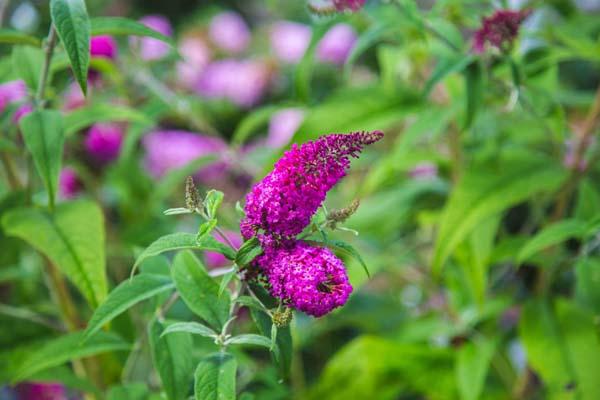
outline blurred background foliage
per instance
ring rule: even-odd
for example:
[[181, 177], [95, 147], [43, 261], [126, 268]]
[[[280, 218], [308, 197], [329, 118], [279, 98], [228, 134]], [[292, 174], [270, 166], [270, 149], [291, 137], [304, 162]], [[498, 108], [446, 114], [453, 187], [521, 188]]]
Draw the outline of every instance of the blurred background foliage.
[[[600, 2], [592, 1], [369, 0], [359, 12], [322, 16], [312, 14], [304, 1], [89, 0], [87, 4], [90, 16], [124, 16], [135, 19], [153, 13], [169, 19], [180, 55], [173, 50], [156, 60], [145, 61], [127, 38], [118, 37], [118, 57], [91, 61], [102, 77], [81, 105], [73, 106], [69, 91], [76, 90], [63, 48], [56, 51], [48, 97], [53, 107], [63, 110], [68, 131], [63, 163], [75, 172], [76, 191], [62, 194], [96, 201], [104, 214], [106, 272], [110, 289], [128, 277], [136, 255], [156, 238], [171, 232], [195, 229], [188, 219], [163, 217], [163, 209], [183, 206], [183, 179], [216, 160], [226, 164], [225, 172], [198, 180], [205, 190], [215, 187], [226, 193], [220, 223], [237, 233], [235, 205], [292, 142], [301, 143], [327, 133], [380, 129], [386, 137], [354, 162], [350, 174], [327, 198], [328, 209], [342, 208], [360, 198], [360, 209], [343, 225], [361, 234], [339, 231], [333, 234], [357, 247], [373, 275], [368, 279], [358, 260], [343, 255], [355, 290], [346, 306], [319, 320], [297, 313], [291, 326], [294, 350], [290, 377], [282, 382], [266, 350], [239, 351], [238, 391], [246, 399], [590, 399], [600, 399], [600, 170], [597, 164], [600, 97]], [[23, 371], [23, 360], [65, 332], [56, 298], [49, 292], [45, 258], [18, 239], [0, 230], [0, 381], [7, 383], [0, 398], [17, 398], [16, 371]], [[112, 399], [146, 399], [161, 391], [152, 363], [144, 322], [166, 298], [157, 297], [116, 318], [109, 330], [135, 346], [128, 352], [106, 339], [109, 351], [94, 358], [99, 367], [92, 382], [74, 374], [70, 358], [53, 360], [24, 380], [34, 382], [60, 381], [76, 397], [82, 392]], [[205, 94], [177, 68], [182, 61], [184, 37], [207, 41], [212, 17], [227, 9], [239, 13], [252, 31], [249, 47], [232, 56], [210, 44], [213, 59], [259, 60], [268, 80], [255, 100], [242, 104]], [[190, 131], [201, 137], [220, 137], [222, 145], [187, 156], [183, 163], [167, 160], [162, 173], [151, 172], [149, 135], [166, 130]], [[473, 52], [473, 34], [495, 9], [508, 8], [530, 10], [508, 52], [489, 48], [481, 54]], [[1, 7], [3, 24], [42, 39], [50, 23], [47, 1], [4, 0]], [[32, 47], [1, 45], [0, 82], [36, 80], [42, 57]], [[283, 62], [273, 48], [272, 27], [280, 20], [299, 22], [312, 29], [311, 45], [295, 62]], [[96, 159], [85, 143], [91, 124], [117, 121], [124, 132], [118, 155], [107, 162]], [[13, 116], [16, 105], [7, 105], [2, 112], [0, 153], [14, 155], [17, 178], [24, 183], [29, 164]], [[318, 60], [316, 46], [333, 25], [346, 23], [357, 36], [341, 62]], [[0, 215], [26, 202], [31, 194], [35, 205], [47, 201], [40, 184], [11, 187], [10, 173], [3, 164], [0, 188]], [[289, 107], [301, 111], [301, 121], [276, 145], [269, 145], [275, 113]], [[173, 344], [196, 359], [215, 349], [211, 341], [194, 337], [194, 341]], [[93, 311], [70, 283], [66, 289], [73, 298], [81, 328]], [[146, 260], [141, 269], [167, 271], [170, 259], [161, 256]], [[178, 301], [168, 317], [185, 321], [194, 316]], [[158, 145], [158, 154], [184, 152], [188, 142], [169, 148], [167, 139]], [[238, 87], [252, 89], [262, 74], [237, 77]], [[94, 224], [87, 212], [75, 218], [78, 224]]]

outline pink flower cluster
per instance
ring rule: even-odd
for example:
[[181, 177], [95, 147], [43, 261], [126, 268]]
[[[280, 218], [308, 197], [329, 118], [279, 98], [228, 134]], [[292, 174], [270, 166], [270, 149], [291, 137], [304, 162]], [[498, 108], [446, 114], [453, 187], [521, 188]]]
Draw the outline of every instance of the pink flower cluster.
[[481, 53], [485, 51], [486, 43], [502, 51], [506, 51], [508, 47], [512, 44], [518, 35], [520, 26], [524, 19], [529, 15], [529, 11], [498, 10], [491, 16], [483, 19], [481, 27], [475, 32], [473, 42], [473, 50], [477, 53]]
[[265, 253], [255, 262], [267, 277], [272, 295], [282, 300], [286, 304], [314, 316], [319, 317], [344, 304], [352, 290], [342, 262], [325, 248], [314, 247], [295, 239], [310, 223], [312, 217], [324, 201], [327, 193], [345, 174], [350, 165], [350, 157], [357, 157], [364, 146], [380, 140], [384, 135], [381, 131], [369, 132], [357, 132], [349, 134], [331, 134], [300, 146], [294, 145], [275, 165], [273, 171], [253, 187], [246, 199], [245, 215], [240, 225], [242, 235], [246, 239], [256, 236], [261, 242]]
[[276, 297], [282, 299], [284, 303], [315, 317], [319, 317], [346, 303], [353, 288], [349, 282], [343, 262], [338, 258], [327, 248], [311, 246], [304, 242], [296, 241], [290, 245], [268, 251], [260, 258], [259, 263], [262, 267], [269, 280], [271, 294]]

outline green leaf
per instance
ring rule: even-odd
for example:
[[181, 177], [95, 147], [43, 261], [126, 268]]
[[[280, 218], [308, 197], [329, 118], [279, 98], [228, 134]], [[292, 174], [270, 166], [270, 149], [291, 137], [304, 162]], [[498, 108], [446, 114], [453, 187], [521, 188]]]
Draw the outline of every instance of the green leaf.
[[44, 60], [44, 55], [41, 49], [27, 46], [15, 46], [12, 51], [11, 59], [13, 68], [17, 76], [23, 79], [30, 90], [33, 91], [37, 90], [39, 83], [39, 78]]
[[137, 21], [121, 17], [97, 17], [91, 19], [91, 31], [92, 35], [112, 35], [116, 36], [120, 35], [137, 36], [145, 36], [160, 40], [168, 44], [173, 45], [173, 39], [158, 32]]
[[50, 12], [53, 24], [60, 39], [69, 57], [74, 75], [85, 95], [87, 91], [87, 81], [88, 69], [90, 58], [90, 24], [84, 0], [50, 0]]
[[207, 236], [198, 241], [196, 234], [186, 233], [174, 233], [162, 237], [156, 240], [141, 253], [136, 260], [131, 273], [133, 275], [137, 267], [142, 262], [146, 259], [160, 254], [169, 251], [184, 249], [192, 249], [212, 251], [222, 254], [229, 259], [234, 259], [236, 254], [227, 246], [218, 241], [211, 236]]
[[340, 249], [347, 253], [354, 258], [360, 263], [364, 270], [367, 276], [370, 277], [370, 274], [367, 266], [365, 262], [360, 254], [354, 247], [347, 243], [342, 241], [336, 240], [329, 240], [325, 243]]
[[198, 365], [195, 374], [195, 383], [194, 388], [196, 400], [235, 400], [236, 396], [236, 380], [237, 360], [230, 354], [222, 352], [212, 354], [202, 359]]
[[208, 274], [205, 268], [200, 261], [194, 254], [188, 251], [184, 251], [177, 254], [173, 262], [172, 269], [172, 276], [176, 286], [182, 298], [189, 308], [208, 323], [212, 327], [219, 331], [229, 318], [230, 299], [228, 295], [219, 297], [218, 294], [219, 286]]
[[176, 332], [186, 332], [191, 334], [200, 335], [206, 337], [210, 337], [214, 338], [218, 336], [216, 332], [210, 328], [204, 325], [197, 322], [180, 322], [168, 325], [166, 329], [162, 332], [161, 337], [168, 334]]
[[[272, 356], [279, 368], [279, 373], [283, 378], [287, 378], [289, 375], [291, 365], [293, 350], [290, 328], [289, 326], [280, 328], [277, 331], [276, 340], [277, 350], [273, 352]], [[256, 324], [261, 335], [267, 337], [271, 337], [273, 326], [271, 318], [260, 308], [260, 310], [253, 307], [250, 310], [252, 317]]]
[[465, 130], [469, 129], [475, 119], [475, 117], [479, 107], [483, 101], [483, 78], [484, 76], [482, 64], [477, 60], [475, 60], [464, 70], [466, 91], [466, 99], [464, 123], [464, 128]]
[[463, 345], [458, 352], [456, 370], [456, 376], [459, 390], [461, 394], [461, 399], [468, 400], [475, 400], [479, 399], [483, 391], [486, 377], [496, 348], [495, 343], [487, 340], [482, 339], [474, 342], [469, 342]]
[[553, 305], [540, 301], [532, 301], [525, 306], [520, 320], [519, 333], [527, 354], [529, 364], [542, 379], [551, 397], [571, 395], [575, 398], [590, 400], [600, 398], [600, 387], [597, 383], [597, 370], [600, 357], [600, 346], [597, 335], [597, 329], [592, 316], [569, 301], [559, 299]]
[[74, 110], [68, 113], [65, 117], [65, 134], [68, 136], [73, 134], [86, 127], [99, 122], [115, 122], [119, 121], [134, 122], [150, 124], [151, 120], [144, 114], [136, 110], [123, 105], [115, 105], [103, 103], [95, 103]]
[[572, 237], [580, 237], [585, 234], [588, 228], [588, 224], [582, 221], [572, 219], [568, 219], [553, 224], [546, 227], [530, 239], [521, 249], [517, 257], [518, 263], [522, 263], [537, 253], [546, 248], [560, 243]]
[[272, 115], [282, 107], [269, 105], [257, 109], [249, 113], [240, 121], [235, 130], [232, 137], [232, 144], [235, 146], [239, 146], [246, 142], [250, 138], [252, 134], [256, 132], [261, 128], [267, 125]]
[[57, 111], [43, 110], [36, 110], [21, 119], [20, 126], [26, 146], [29, 151], [32, 155], [37, 170], [42, 179], [48, 193], [50, 206], [53, 207], [54, 205], [62, 159], [64, 139], [62, 115]]
[[0, 29], [0, 43], [31, 45], [29, 46], [39, 47], [41, 43], [39, 39], [35, 37], [29, 35], [23, 32], [11, 29]]
[[194, 365], [192, 350], [193, 346], [191, 335], [184, 332], [180, 332], [163, 336], [164, 328], [160, 322], [153, 320], [148, 327], [148, 336], [154, 365], [161, 379], [163, 387], [169, 400], [176, 400], [187, 399], [192, 378]]
[[254, 237], [243, 243], [237, 253], [235, 258], [235, 262], [238, 266], [242, 267], [248, 264], [254, 260], [258, 256], [264, 252], [257, 238]]
[[264, 311], [264, 307], [263, 306], [259, 301], [252, 297], [248, 296], [240, 296], [235, 299], [235, 302], [239, 303], [249, 308], [252, 308], [259, 311]]
[[596, 257], [587, 257], [579, 260], [575, 266], [576, 282], [576, 287], [575, 292], [578, 302], [586, 306], [597, 315], [600, 315], [600, 260]]
[[129, 350], [131, 346], [116, 335], [104, 332], [99, 332], [83, 342], [83, 332], [70, 333], [48, 341], [39, 349], [26, 358], [18, 368], [14, 376], [13, 382], [22, 381], [43, 370], [61, 365], [66, 362], [106, 352], [125, 350]]
[[104, 246], [105, 240], [103, 211], [94, 203], [89, 201], [77, 201], [59, 205], [53, 214], [33, 208], [24, 208], [14, 209], [6, 213], [2, 219], [2, 226], [7, 234], [21, 238], [49, 258], [74, 284], [81, 292], [92, 308], [96, 308], [105, 298], [107, 289], [105, 270], [105, 259]]
[[235, 336], [228, 339], [224, 344], [231, 345], [253, 345], [265, 347], [271, 350], [272, 342], [270, 338], [261, 335], [253, 334], [243, 334], [241, 335]]
[[433, 71], [426, 83], [423, 90], [425, 97], [428, 97], [435, 85], [449, 75], [454, 73], [461, 72], [471, 64], [474, 59], [474, 55], [453, 54], [447, 58], [444, 58], [439, 61]]
[[212, 219], [216, 219], [217, 212], [222, 203], [224, 196], [222, 192], [215, 190], [211, 190], [207, 192], [204, 202], [206, 210], [208, 217]]
[[219, 285], [218, 297], [221, 297], [222, 294], [225, 290], [232, 279], [236, 274], [237, 273], [235, 269], [233, 269], [233, 270], [224, 275], [223, 276]]
[[109, 293], [104, 302], [96, 309], [89, 322], [86, 329], [84, 340], [99, 330], [104, 325], [134, 305], [142, 301], [152, 297], [160, 293], [174, 289], [175, 285], [168, 276], [149, 274], [140, 274], [123, 282]]
[[600, 194], [594, 187], [591, 181], [587, 180], [583, 180], [579, 186], [574, 214], [575, 218], [583, 221], [590, 220], [600, 215]]
[[200, 225], [198, 234], [197, 235], [197, 240], [201, 240], [212, 232], [217, 225], [218, 221], [216, 219], [212, 219]]
[[440, 226], [434, 252], [432, 267], [434, 274], [439, 274], [445, 262], [455, 249], [477, 225], [489, 217], [521, 202], [540, 192], [550, 192], [556, 189], [562, 182], [566, 175], [564, 170], [550, 160], [533, 153], [518, 153], [507, 154], [498, 163], [478, 165], [466, 169], [465, 174], [455, 188], [448, 201], [441, 219]]

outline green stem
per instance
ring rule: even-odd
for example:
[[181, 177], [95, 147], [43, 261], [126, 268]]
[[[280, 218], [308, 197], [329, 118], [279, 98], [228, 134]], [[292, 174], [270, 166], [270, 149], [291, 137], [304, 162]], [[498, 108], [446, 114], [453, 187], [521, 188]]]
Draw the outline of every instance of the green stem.
[[44, 62], [40, 76], [39, 84], [37, 90], [36, 97], [37, 107], [44, 108], [45, 91], [48, 80], [50, 69], [51, 62], [53, 54], [57, 39], [57, 35], [53, 25], [51, 25], [47, 39], [44, 48], [45, 58]]
[[0, 160], [1, 160], [5, 170], [8, 183], [13, 190], [17, 190], [21, 188], [21, 184], [18, 178], [11, 158], [7, 154], [3, 153], [0, 156]]

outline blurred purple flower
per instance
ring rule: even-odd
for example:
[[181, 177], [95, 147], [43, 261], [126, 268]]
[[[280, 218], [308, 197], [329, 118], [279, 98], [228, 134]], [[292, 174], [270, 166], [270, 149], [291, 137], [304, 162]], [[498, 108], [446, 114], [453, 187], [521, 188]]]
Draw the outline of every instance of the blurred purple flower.
[[[145, 162], [146, 167], [151, 175], [156, 178], [160, 178], [169, 171], [183, 167], [192, 161], [201, 157], [210, 156], [222, 157], [227, 150], [227, 144], [219, 138], [183, 131], [172, 130], [168, 131], [155, 131], [145, 136], [142, 142], [146, 151]], [[204, 183], [217, 181], [223, 178], [227, 169], [227, 163], [222, 159], [214, 161], [200, 169], [195, 176]]]
[[8, 104], [22, 101], [27, 98], [27, 86], [23, 80], [15, 80], [0, 84], [0, 112], [3, 112]]
[[66, 199], [71, 199], [81, 192], [83, 186], [75, 170], [69, 167], [64, 167], [61, 171], [59, 177], [59, 194], [61, 198]]
[[124, 133], [122, 126], [118, 124], [104, 123], [98, 123], [93, 125], [89, 130], [85, 142], [85, 148], [89, 155], [95, 160], [103, 164], [109, 163], [119, 157]]
[[363, 7], [366, 2], [366, 0], [333, 0], [334, 5], [338, 11], [346, 11], [344, 10], [357, 11]]
[[341, 23], [332, 27], [324, 36], [319, 43], [317, 49], [317, 57], [320, 61], [332, 63], [338, 65], [344, 64], [356, 42], [357, 38], [357, 34], [349, 24]]
[[67, 392], [65, 386], [60, 383], [35, 383], [24, 383], [17, 386], [18, 400], [68, 400]]
[[232, 53], [239, 53], [245, 51], [250, 42], [251, 36], [249, 28], [241, 16], [237, 13], [229, 11], [218, 14], [213, 18], [209, 27], [209, 35], [214, 44], [223, 50]]
[[276, 240], [292, 238], [302, 232], [325, 199], [327, 193], [345, 174], [350, 165], [350, 157], [358, 157], [363, 147], [379, 140], [383, 137], [383, 132], [357, 132], [349, 134], [331, 134], [301, 145], [293, 145], [276, 163], [273, 170], [262, 180], [256, 184], [246, 198], [245, 215], [240, 224], [240, 229], [245, 240], [257, 235], [262, 242], [272, 238]]
[[14, 113], [11, 120], [14, 124], [18, 124], [22, 118], [30, 113], [34, 110], [33, 105], [29, 103], [25, 103], [20, 106], [19, 107]]
[[338, 258], [327, 248], [311, 246], [304, 242], [294, 241], [291, 245], [272, 249], [266, 249], [265, 254], [256, 261], [268, 278], [270, 292], [273, 296], [282, 300], [287, 305], [316, 317], [320, 317], [345, 304], [353, 289], [349, 281], [343, 262]]
[[410, 177], [415, 180], [426, 180], [433, 179], [437, 177], [438, 170], [436, 165], [430, 162], [421, 162], [416, 165], [409, 173]]
[[507, 51], [512, 45], [518, 35], [521, 24], [530, 13], [530, 11], [497, 10], [493, 15], [482, 19], [481, 27], [474, 33], [473, 42], [473, 51], [476, 53], [483, 53], [485, 50], [486, 43], [502, 51]]
[[[142, 38], [131, 38], [129, 42], [135, 46], [139, 46], [140, 57], [144, 60], [151, 61], [160, 59], [166, 56], [170, 51], [169, 45], [157, 39], [146, 37]], [[139, 22], [156, 31], [166, 36], [172, 36], [172, 27], [169, 21], [166, 17], [159, 15], [149, 15], [140, 19]]]
[[280, 21], [273, 25], [270, 32], [270, 38], [271, 46], [277, 58], [286, 63], [294, 64], [300, 61], [304, 55], [310, 43], [312, 34], [310, 26], [294, 22], [286, 21]]
[[[219, 253], [207, 251], [203, 254], [205, 254], [205, 258], [206, 264], [209, 269], [219, 268], [224, 266], [231, 265], [231, 261], [229, 261], [226, 257]], [[235, 247], [239, 248], [243, 242], [241, 237], [239, 233], [232, 231], [224, 231], [225, 234]], [[219, 235], [215, 235], [216, 240], [222, 243], [226, 243]]]
[[118, 51], [118, 47], [116, 41], [112, 36], [104, 35], [99, 35], [91, 38], [90, 43], [90, 54], [92, 58], [96, 57], [101, 58], [106, 58], [112, 60], [116, 59]]
[[81, 107], [86, 104], [86, 98], [78, 84], [76, 82], [72, 82], [68, 87], [63, 96], [63, 110], [70, 111]]
[[274, 148], [279, 148], [287, 145], [294, 135], [294, 134], [303, 122], [305, 114], [303, 110], [298, 108], [287, 108], [279, 111], [272, 115], [269, 125], [268, 137], [266, 142], [267, 146]]
[[186, 88], [192, 88], [197, 85], [203, 70], [210, 61], [212, 55], [209, 47], [201, 37], [195, 36], [188, 36], [183, 39], [179, 46], [179, 54], [183, 57], [183, 61], [178, 62], [176, 67], [177, 71], [177, 80], [179, 84]]
[[270, 80], [270, 70], [268, 66], [261, 61], [255, 60], [244, 60], [240, 61], [231, 59], [225, 59], [210, 63], [204, 70], [197, 86], [197, 90], [200, 95], [209, 98], [216, 98], [227, 99], [239, 106], [248, 108], [256, 104], [264, 96]]

